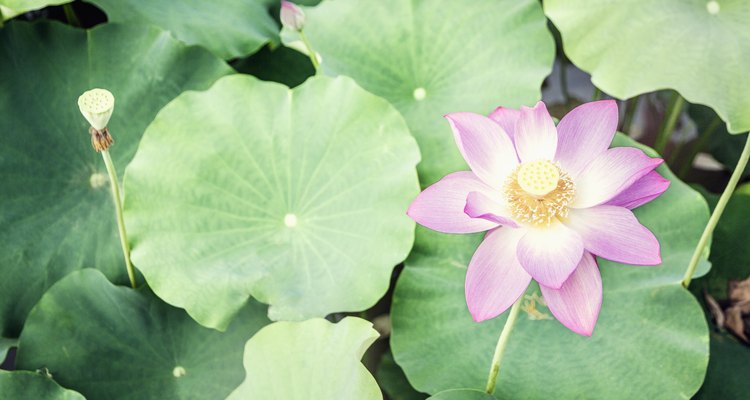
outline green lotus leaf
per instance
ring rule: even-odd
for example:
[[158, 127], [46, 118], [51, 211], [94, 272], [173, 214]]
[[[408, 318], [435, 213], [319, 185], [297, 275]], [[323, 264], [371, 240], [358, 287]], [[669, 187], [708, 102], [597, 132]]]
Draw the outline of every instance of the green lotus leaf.
[[[712, 265], [711, 271], [703, 277], [692, 281], [690, 288], [699, 300], [704, 302], [704, 293], [708, 293], [720, 301], [728, 299], [728, 280], [738, 281], [750, 278], [750, 249], [748, 249], [747, 222], [750, 217], [750, 184], [745, 184], [738, 187], [732, 196], [714, 232], [710, 258]], [[750, 372], [750, 348], [728, 334], [711, 333], [711, 354], [704, 384], [695, 399], [720, 399], [741, 398], [748, 393], [747, 377]], [[712, 197], [718, 198], [717, 194]], [[708, 320], [712, 317], [707, 315]]]
[[243, 381], [241, 346], [268, 321], [265, 316], [265, 307], [256, 302], [249, 303], [234, 324], [224, 333], [200, 326], [181, 310], [165, 304], [146, 288], [138, 290], [113, 285], [97, 270], [85, 269], [70, 274], [49, 289], [32, 311], [20, 339], [17, 361], [17, 368], [34, 370], [45, 368], [63, 386], [74, 389], [91, 399], [223, 399]]
[[737, 188], [730, 199], [714, 232], [710, 255], [710, 259], [713, 266], [710, 272], [702, 278], [691, 283], [691, 288], [695, 289], [694, 293], [699, 297], [705, 290], [714, 297], [722, 300], [728, 298], [727, 285], [729, 280], [739, 281], [750, 278], [750, 248], [748, 247], [747, 222], [750, 218], [750, 184], [743, 184]]
[[733, 337], [727, 334], [711, 333], [710, 338], [711, 357], [709, 363], [708, 369], [704, 383], [700, 390], [694, 398], [698, 400], [731, 399], [740, 399], [748, 396], [748, 376], [750, 376], [750, 349], [745, 345], [740, 343]]
[[260, 330], [245, 346], [244, 359], [246, 379], [228, 398], [228, 400], [262, 399], [306, 400], [313, 399], [340, 400], [381, 400], [382, 396], [376, 381], [360, 361], [366, 350], [379, 336], [369, 321], [353, 317], [347, 317], [335, 324], [320, 318], [299, 322], [276, 322]]
[[591, 74], [593, 83], [607, 93], [618, 98], [625, 99], [644, 93], [669, 88], [675, 89], [688, 101], [707, 105], [714, 109], [728, 125], [730, 133], [739, 133], [750, 129], [750, 34], [747, 23], [750, 18], [750, 8], [745, 0], [630, 0], [614, 2], [604, 2], [596, 0], [546, 0], [543, 5], [547, 15], [561, 32], [565, 53], [576, 66]]
[[[548, 399], [553, 398], [595, 398], [618, 399], [649, 398], [686, 398], [697, 391], [705, 373], [708, 360], [708, 331], [701, 309], [692, 295], [680, 286], [680, 281], [708, 218], [708, 208], [703, 198], [662, 166], [658, 171], [671, 181], [670, 188], [660, 197], [635, 211], [641, 222], [652, 230], [660, 241], [663, 264], [655, 267], [635, 267], [599, 260], [603, 283], [603, 303], [596, 329], [590, 338], [577, 335], [562, 326], [540, 302], [531, 300], [540, 294], [538, 286], [532, 284], [526, 294], [528, 298], [508, 343], [495, 393], [498, 398]], [[464, 289], [465, 268], [481, 239], [481, 235], [446, 235], [419, 228], [415, 247], [397, 284], [392, 307], [393, 332], [391, 342], [394, 357], [417, 390], [434, 393], [453, 388], [484, 389], [496, 342], [507, 314], [482, 323], [474, 322], [465, 306]], [[614, 145], [635, 146], [634, 141], [618, 135]], [[702, 262], [699, 274], [706, 273], [707, 263]]]
[[202, 325], [223, 329], [250, 296], [270, 305], [270, 319], [301, 320], [334, 312], [366, 310], [387, 292], [392, 268], [406, 257], [412, 245], [414, 224], [404, 212], [419, 190], [415, 167], [419, 159], [417, 146], [400, 114], [384, 100], [364, 91], [348, 78], [313, 77], [295, 89], [238, 75], [220, 79], [208, 92], [185, 93], [162, 110], [147, 131], [125, 178], [125, 215], [133, 246], [132, 258], [155, 292], [169, 303], [184, 308]]
[[223, 0], [219, 2], [200, 0], [160, 1], [126, 0], [90, 0], [90, 2], [102, 8], [111, 22], [136, 23], [147, 22], [171, 32], [179, 39], [188, 44], [203, 46], [224, 59], [229, 59], [244, 56], [255, 52], [278, 35], [278, 26], [267, 10], [263, 0]]
[[8, 351], [13, 347], [17, 347], [17, 339], [11, 339], [0, 337], [0, 365], [2, 365], [7, 356]]
[[7, 20], [26, 12], [43, 8], [52, 5], [57, 5], [69, 3], [73, 0], [0, 0], [0, 21]]
[[[499, 0], [495, 1], [445, 0], [422, 1], [416, 0], [353, 0], [349, 1], [326, 1], [313, 8], [305, 8], [306, 17], [305, 32], [314, 50], [321, 55], [323, 70], [329, 74], [350, 76], [367, 90], [388, 100], [403, 114], [422, 151], [423, 160], [419, 167], [421, 183], [426, 186], [453, 171], [465, 168], [465, 163], [456, 148], [449, 124], [441, 117], [448, 112], [465, 111], [488, 113], [498, 106], [515, 107], [532, 104], [540, 98], [540, 85], [551, 70], [555, 51], [553, 40], [538, 0]], [[287, 45], [293, 45], [292, 41], [284, 39]]]
[[426, 394], [418, 392], [410, 385], [400, 366], [395, 363], [392, 353], [389, 351], [382, 356], [378, 367], [376, 377], [379, 384], [385, 394], [392, 400], [423, 400], [428, 397]]
[[433, 396], [429, 397], [429, 400], [495, 400], [496, 398], [482, 391], [474, 389], [451, 389], [449, 390], [443, 391]]
[[10, 372], [0, 370], [0, 392], [4, 399], [64, 400], [86, 400], [81, 394], [71, 390], [66, 389], [60, 386], [52, 379], [39, 373], [26, 371], [16, 371]]
[[141, 135], [158, 110], [184, 90], [206, 88], [219, 77], [232, 71], [226, 64], [203, 49], [185, 46], [165, 32], [142, 26], [103, 25], [87, 31], [52, 22], [29, 23], [14, 20], [0, 30], [0, 108], [4, 112], [0, 123], [0, 175], [3, 186], [0, 192], [0, 265], [0, 336], [17, 338], [27, 314], [48, 287], [71, 271], [86, 267], [98, 267], [114, 282], [127, 282], [122, 252], [120, 247], [107, 175], [101, 156], [94, 151], [89, 140], [88, 124], [79, 111], [76, 100], [86, 90], [96, 87], [108, 88], [116, 98], [115, 110], [109, 124], [115, 143], [110, 152], [120, 174], [132, 157]]

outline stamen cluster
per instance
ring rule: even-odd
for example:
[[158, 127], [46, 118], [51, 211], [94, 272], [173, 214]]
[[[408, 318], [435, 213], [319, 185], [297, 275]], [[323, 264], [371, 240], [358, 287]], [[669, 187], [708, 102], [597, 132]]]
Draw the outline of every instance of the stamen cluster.
[[530, 193], [519, 184], [519, 171], [523, 165], [519, 166], [507, 179], [504, 186], [505, 198], [515, 220], [523, 223], [540, 226], [549, 226], [555, 219], [568, 217], [568, 204], [575, 198], [575, 184], [568, 174], [560, 170], [559, 165], [549, 163], [559, 170], [559, 178], [555, 187], [547, 193], [540, 196]]

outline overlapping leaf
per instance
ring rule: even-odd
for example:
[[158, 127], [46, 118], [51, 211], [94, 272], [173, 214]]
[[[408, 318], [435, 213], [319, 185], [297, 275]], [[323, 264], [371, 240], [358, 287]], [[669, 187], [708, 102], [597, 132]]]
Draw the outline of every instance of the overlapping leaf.
[[490, 112], [497, 106], [514, 107], [531, 104], [540, 98], [540, 87], [544, 78], [550, 73], [554, 55], [554, 42], [546, 27], [546, 20], [537, 0], [474, 1], [470, 0], [355, 0], [324, 2], [314, 8], [305, 9], [307, 17], [305, 31], [315, 51], [322, 55], [322, 65], [325, 72], [350, 76], [366, 89], [389, 100], [404, 116], [424, 155], [419, 170], [422, 185], [430, 184], [448, 173], [465, 167], [449, 128], [441, 115], [458, 111]]
[[278, 26], [269, 13], [264, 0], [223, 0], [218, 2], [201, 0], [160, 1], [126, 0], [90, 0], [105, 11], [110, 21], [116, 22], [139, 23], [147, 22], [171, 32], [179, 39], [191, 45], [201, 45], [224, 59], [229, 59], [244, 56], [255, 52], [266, 43], [277, 36]]
[[708, 369], [704, 383], [701, 389], [695, 397], [696, 400], [705, 400], [742, 398], [750, 396], [750, 386], [747, 379], [750, 374], [750, 349], [728, 334], [711, 333], [711, 356]]
[[0, 21], [9, 19], [26, 12], [43, 8], [52, 5], [58, 5], [71, 2], [73, 0], [0, 0]]
[[229, 396], [228, 400], [261, 399], [305, 400], [312, 399], [341, 400], [381, 400], [382, 396], [377, 383], [360, 361], [366, 350], [379, 337], [370, 322], [355, 317], [348, 317], [335, 324], [322, 319], [314, 319], [303, 322], [276, 322], [264, 328], [246, 343], [244, 356], [246, 375], [245, 381]]
[[405, 258], [413, 242], [413, 223], [404, 212], [418, 190], [415, 166], [419, 158], [417, 146], [401, 116], [390, 104], [358, 87], [350, 78], [315, 77], [291, 91], [287, 87], [246, 76], [232, 76], [221, 79], [207, 92], [184, 94], [162, 110], [148, 130], [125, 178], [126, 221], [133, 241], [133, 259], [155, 292], [167, 302], [186, 309], [200, 324], [223, 329], [250, 295], [270, 305], [270, 318], [299, 320], [335, 312], [370, 308], [386, 292], [393, 267]]
[[392, 400], [424, 400], [428, 396], [413, 389], [406, 378], [401, 368], [395, 362], [391, 352], [387, 352], [382, 357], [377, 370], [377, 380], [384, 393]]
[[265, 316], [265, 307], [255, 302], [248, 304], [241, 313], [241, 317], [224, 333], [200, 326], [181, 310], [168, 306], [146, 289], [137, 290], [113, 285], [97, 270], [85, 269], [70, 274], [51, 288], [42, 298], [32, 311], [20, 339], [17, 368], [34, 370], [45, 368], [63, 386], [74, 389], [91, 399], [223, 399], [243, 381], [241, 347], [254, 333], [268, 322]]
[[604, 2], [596, 0], [549, 0], [544, 2], [545, 12], [561, 32], [566, 55], [580, 68], [591, 74], [595, 85], [611, 95], [624, 99], [643, 93], [668, 88], [675, 89], [690, 102], [705, 104], [713, 108], [727, 124], [731, 133], [750, 131], [750, 31], [746, 24], [750, 17], [750, 4], [743, 0], [633, 0], [613, 2]]
[[20, 371], [10, 372], [0, 370], [0, 394], [6, 399], [23, 399], [46, 400], [86, 400], [82, 395], [74, 391], [63, 388], [50, 378], [39, 373], [27, 371]]
[[87, 123], [78, 110], [76, 100], [85, 90], [95, 87], [108, 88], [116, 97], [115, 111], [109, 125], [116, 141], [110, 152], [118, 169], [121, 173], [132, 156], [142, 133], [161, 107], [184, 90], [204, 88], [232, 69], [203, 49], [184, 46], [165, 32], [150, 27], [109, 24], [85, 31], [54, 23], [41, 22], [32, 24], [15, 21], [0, 29], [0, 109], [3, 113], [0, 123], [0, 178], [3, 188], [0, 192], [0, 292], [0, 336], [17, 337], [28, 312], [49, 286], [71, 271], [85, 267], [98, 267], [114, 282], [126, 282], [125, 269], [117, 236], [107, 174], [100, 156], [91, 147]]
[[[495, 395], [499, 398], [545, 399], [552, 398], [596, 398], [619, 399], [646, 398], [686, 398], [697, 391], [703, 379], [708, 359], [708, 332], [702, 312], [695, 300], [679, 283], [708, 216], [707, 206], [700, 195], [678, 180], [664, 166], [659, 171], [672, 181], [669, 190], [658, 199], [635, 211], [639, 219], [655, 233], [661, 244], [663, 264], [655, 267], [633, 267], [600, 260], [604, 290], [603, 305], [593, 338], [582, 337], [568, 330], [552, 318], [548, 310], [538, 302], [527, 301], [508, 345]], [[464, 298], [465, 267], [481, 239], [478, 235], [451, 236], [419, 228], [415, 248], [397, 285], [392, 310], [393, 325], [392, 348], [396, 360], [417, 389], [432, 393], [453, 388], [484, 389], [495, 343], [505, 321], [505, 315], [483, 323], [475, 323], [467, 311]], [[616, 144], [633, 146], [634, 142], [618, 136]], [[539, 288], [532, 284], [526, 295], [539, 295]], [[705, 273], [707, 264], [703, 262], [700, 273]]]

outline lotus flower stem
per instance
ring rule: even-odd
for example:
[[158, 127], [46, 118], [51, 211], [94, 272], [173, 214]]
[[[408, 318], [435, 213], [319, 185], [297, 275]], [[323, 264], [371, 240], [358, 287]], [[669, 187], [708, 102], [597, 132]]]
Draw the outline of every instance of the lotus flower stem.
[[622, 125], [621, 130], [623, 132], [627, 135], [632, 136], [630, 131], [632, 126], [632, 122], [638, 108], [639, 101], [641, 96], [636, 96], [630, 100], [627, 104], [627, 108], [624, 116]]
[[597, 87], [594, 87], [594, 91], [592, 95], [592, 101], [596, 101], [601, 99], [602, 95], [602, 91]]
[[63, 10], [66, 18], [69, 24], [75, 27], [79, 28], [82, 26], [71, 4], [72, 3], [68, 3], [63, 5]]
[[491, 395], [494, 392], [498, 375], [500, 370], [501, 363], [510, 335], [513, 329], [523, 301], [524, 296], [521, 295], [511, 308], [504, 326], [497, 343], [491, 365], [485, 392]]
[[685, 103], [685, 99], [676, 92], [675, 92], [670, 101], [665, 119], [656, 138], [654, 148], [659, 154], [663, 154], [664, 150], [665, 150], [672, 132], [673, 132], [675, 125]]
[[312, 63], [314, 68], [315, 68], [316, 74], [320, 73], [320, 65], [317, 58], [317, 53], [313, 49], [303, 30], [300, 30], [299, 33], [301, 39], [307, 50], [308, 55]]
[[123, 215], [122, 202], [119, 187], [118, 177], [114, 165], [107, 149], [101, 152], [107, 171], [108, 171], [112, 195], [115, 205], [117, 221], [121, 245], [126, 265], [128, 276], [132, 287], [136, 289], [136, 283], [134, 269], [130, 257], [130, 252]]
[[750, 133], [749, 133], [744, 147], [739, 160], [733, 172], [727, 185], [718, 201], [698, 243], [693, 254], [682, 282], [683, 287], [687, 288], [690, 283], [704, 249], [716, 226], [741, 177], [745, 169], [750, 158]]

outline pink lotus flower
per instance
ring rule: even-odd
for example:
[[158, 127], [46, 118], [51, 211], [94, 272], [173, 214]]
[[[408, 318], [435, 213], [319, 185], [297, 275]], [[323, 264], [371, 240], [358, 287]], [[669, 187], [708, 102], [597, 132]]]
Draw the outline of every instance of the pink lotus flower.
[[452, 128], [459, 149], [472, 171], [453, 172], [426, 189], [413, 202], [406, 213], [417, 222], [433, 230], [448, 233], [488, 232], [469, 263], [465, 285], [466, 302], [476, 322], [496, 317], [507, 309], [524, 293], [532, 278], [540, 284], [542, 294], [550, 310], [561, 323], [576, 333], [591, 336], [598, 317], [602, 298], [602, 282], [595, 256], [621, 263], [640, 265], [656, 265], [661, 263], [659, 242], [649, 230], [641, 225], [630, 210], [654, 199], [666, 190], [670, 183], [653, 170], [664, 160], [648, 157], [640, 149], [623, 147], [609, 149], [618, 124], [618, 110], [615, 102], [607, 100], [588, 103], [577, 107], [564, 117], [556, 128], [544, 104], [540, 102], [533, 108], [510, 109], [499, 107], [488, 117], [472, 113], [454, 113], [446, 116]]
[[280, 20], [283, 26], [298, 31], [302, 30], [304, 26], [305, 20], [305, 15], [301, 8], [295, 4], [286, 0], [282, 0], [281, 3], [280, 16]]

